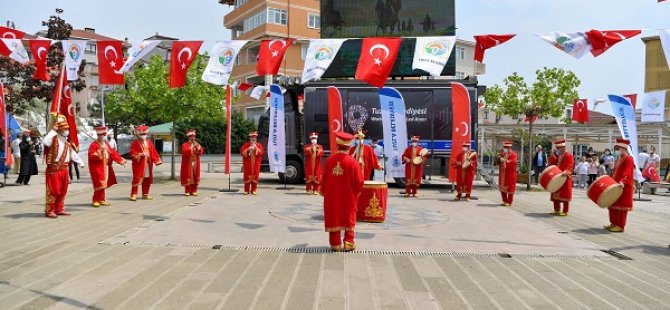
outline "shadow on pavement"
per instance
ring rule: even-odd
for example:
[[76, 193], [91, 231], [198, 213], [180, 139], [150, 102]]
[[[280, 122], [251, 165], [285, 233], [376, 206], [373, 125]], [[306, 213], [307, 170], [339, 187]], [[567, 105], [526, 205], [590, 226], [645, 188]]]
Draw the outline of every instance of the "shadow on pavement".
[[492, 208], [503, 207], [499, 204], [492, 203], [494, 204], [478, 204], [475, 206], [480, 207], [488, 207]]
[[590, 235], [599, 235], [612, 234], [616, 234], [606, 230], [601, 227], [593, 227], [591, 228], [576, 229], [571, 231], [574, 233], [580, 233]]
[[546, 212], [542, 212], [540, 213], [524, 213], [525, 216], [536, 218], [549, 218], [556, 217], [556, 216], [550, 213]]
[[10, 214], [4, 215], [4, 217], [13, 219], [32, 218], [41, 218], [45, 217], [44, 211], [40, 213], [26, 213]]
[[670, 256], [670, 248], [662, 246], [648, 245], [639, 245], [637, 246], [632, 246], [620, 247], [612, 248], [611, 250], [618, 252], [628, 251], [633, 250], [639, 250], [647, 254], [666, 256]]
[[50, 294], [45, 292], [26, 288], [14, 285], [6, 281], [0, 281], [0, 285], [4, 285], [16, 288], [22, 290], [31, 292], [41, 296], [43, 296], [55, 301], [56, 302], [60, 302], [65, 303], [74, 307], [81, 308], [91, 309], [96, 310], [102, 310], [102, 309], [94, 306], [83, 303], [77, 300], [62, 296]]

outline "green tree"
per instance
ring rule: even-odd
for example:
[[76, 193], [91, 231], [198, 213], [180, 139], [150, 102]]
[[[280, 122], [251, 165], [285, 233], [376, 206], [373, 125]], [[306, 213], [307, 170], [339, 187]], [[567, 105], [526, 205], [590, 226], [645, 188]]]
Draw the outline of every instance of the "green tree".
[[[515, 73], [503, 80], [503, 86], [496, 85], [488, 89], [484, 95], [487, 105], [499, 115], [508, 115], [513, 116], [522, 115], [531, 120], [536, 118], [564, 117], [566, 107], [573, 103], [578, 97], [577, 87], [582, 83], [573, 72], [557, 68], [545, 68], [536, 71], [536, 81], [530, 88], [522, 77]], [[533, 150], [533, 122], [530, 121], [528, 127], [528, 149]], [[532, 163], [532, 150], [528, 155], [526, 163]], [[530, 190], [530, 178], [528, 178], [527, 189]]]
[[[23, 65], [7, 57], [0, 57], [0, 71], [4, 72], [3, 76], [5, 79], [4, 83], [8, 88], [8, 93], [6, 99], [7, 107], [7, 111], [13, 114], [22, 115], [32, 108], [35, 108], [35, 98], [45, 102], [51, 102], [53, 94], [55, 82], [57, 82], [60, 70], [64, 57], [61, 43], [56, 43], [51, 45], [47, 58], [47, 69], [50, 75], [50, 81], [46, 82], [35, 80], [32, 78], [35, 68], [34, 62]], [[70, 24], [60, 17], [62, 10], [56, 9], [57, 14], [52, 16], [47, 20], [42, 22], [43, 26], [47, 27], [46, 37], [55, 40], [63, 40], [68, 39], [73, 28]], [[81, 78], [76, 81], [70, 82], [70, 87], [76, 91], [80, 91], [86, 87], [85, 81]], [[80, 67], [79, 76], [81, 77], [86, 64], [84, 59]]]
[[[226, 120], [225, 118], [217, 118], [215, 119], [193, 119], [177, 121], [176, 126], [177, 137], [181, 145], [186, 139], [185, 132], [190, 129], [195, 129], [198, 133], [197, 141], [205, 148], [205, 152], [209, 154], [225, 154]], [[231, 137], [231, 153], [237, 153], [243, 144], [248, 141], [247, 136], [248, 132], [254, 129], [254, 123], [248, 120], [239, 112], [234, 112], [231, 116], [232, 120]]]
[[[186, 121], [196, 119], [200, 120], [217, 119], [222, 119], [224, 115], [222, 103], [225, 99], [225, 90], [221, 87], [204, 82], [201, 78], [207, 61], [205, 56], [197, 55], [188, 71], [186, 85], [182, 88], [173, 89], [168, 86], [169, 64], [156, 54], [147, 65], [137, 66], [133, 73], [126, 75], [126, 85], [109, 93], [106, 97], [105, 112], [108, 122], [114, 126], [123, 126], [144, 124], [153, 125], [168, 122], [176, 124], [178, 120]], [[173, 147], [172, 155], [171, 178], [175, 178], [175, 163], [176, 148]], [[176, 137], [175, 126], [173, 126], [173, 137]], [[172, 145], [176, 145], [175, 139]]]

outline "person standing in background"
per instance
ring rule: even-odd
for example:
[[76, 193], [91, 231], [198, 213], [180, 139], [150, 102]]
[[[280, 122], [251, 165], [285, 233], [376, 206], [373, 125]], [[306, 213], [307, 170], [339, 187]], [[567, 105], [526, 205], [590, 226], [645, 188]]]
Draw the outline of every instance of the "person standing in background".
[[[385, 168], [385, 159], [384, 148], [378, 143], [378, 139], [374, 138], [373, 140], [372, 138], [372, 147], [375, 154], [379, 163], [382, 168]], [[385, 171], [376, 170], [372, 173], [374, 174], [373, 180], [375, 181], [384, 182], [385, 180]]]
[[594, 182], [598, 175], [598, 169], [599, 165], [598, 160], [598, 156], [594, 153], [590, 158], [586, 158], [589, 165], [588, 170], [588, 181], [587, 183], [589, 187], [593, 182]]
[[605, 165], [604, 164], [604, 160], [602, 159], [600, 159], [598, 169], [598, 177], [606, 175], [608, 175], [608, 173]]
[[610, 175], [614, 164], [614, 157], [611, 152], [610, 148], [606, 148], [602, 156], [601, 155], [601, 159], [603, 163], [600, 165], [604, 164], [606, 171], [607, 175]]
[[585, 188], [587, 185], [587, 180], [589, 165], [590, 164], [586, 162], [586, 156], [582, 156], [579, 163], [576, 165], [575, 170], [578, 176], [578, 184], [579, 188]]
[[546, 154], [543, 150], [543, 148], [541, 145], [537, 145], [535, 153], [533, 158], [532, 167], [533, 167], [535, 183], [537, 184], [539, 179], [539, 175], [543, 172], [547, 165], [547, 158]]
[[34, 142], [27, 133], [23, 135], [23, 141], [19, 145], [20, 150], [21, 154], [20, 158], [21, 162], [19, 170], [19, 176], [16, 182], [16, 185], [29, 185], [29, 182], [32, 175], [38, 175], [38, 170], [36, 158], [36, 146]]
[[113, 131], [109, 131], [106, 138], [107, 138], [107, 142], [108, 144], [113, 150], [118, 151], [117, 147], [117, 143], [113, 136]]
[[19, 146], [23, 139], [24, 134], [23, 133], [19, 133], [15, 139], [11, 141], [10, 147], [12, 152], [12, 155], [14, 159], [12, 169], [12, 173], [17, 174], [19, 174], [19, 170], [21, 162], [20, 161], [21, 151]]
[[649, 153], [648, 155], [647, 150], [645, 146], [640, 153], [638, 155], [638, 160], [637, 162], [641, 165], [643, 165], [640, 167], [636, 167], [641, 171], [643, 171], [645, 166], [645, 164], [649, 158]]

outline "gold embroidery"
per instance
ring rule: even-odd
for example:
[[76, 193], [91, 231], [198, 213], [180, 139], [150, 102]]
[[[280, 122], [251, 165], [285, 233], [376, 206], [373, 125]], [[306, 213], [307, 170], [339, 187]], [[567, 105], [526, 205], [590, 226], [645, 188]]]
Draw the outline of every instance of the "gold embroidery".
[[340, 176], [344, 174], [344, 171], [340, 164], [340, 162], [338, 162], [336, 167], [332, 169], [332, 174], [336, 176]]
[[380, 200], [376, 197], [376, 193], [373, 193], [373, 197], [371, 198], [367, 207], [365, 210], [365, 215], [368, 217], [379, 217], [383, 216], [383, 210], [380, 206]]

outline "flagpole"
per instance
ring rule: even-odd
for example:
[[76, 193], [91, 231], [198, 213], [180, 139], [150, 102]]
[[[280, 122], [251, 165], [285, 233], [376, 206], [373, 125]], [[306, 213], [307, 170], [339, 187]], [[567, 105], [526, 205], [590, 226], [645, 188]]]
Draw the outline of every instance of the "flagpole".
[[[53, 108], [53, 106], [49, 114], [53, 117], [52, 118], [50, 123], [52, 128], [56, 123], [57, 121], [57, 116], [59, 112], [63, 94], [62, 93], [62, 89], [63, 80], [65, 77], [65, 61], [64, 59], [61, 65], [61, 68], [58, 81], [56, 86], [55, 87], [55, 91], [57, 86], [58, 88], [62, 88], [61, 89], [57, 91], [58, 93], [58, 97], [56, 103], [57, 101], [55, 112]], [[48, 131], [50, 128], [45, 129]]]
[[232, 122], [232, 88], [229, 84], [225, 86], [226, 96], [225, 106], [226, 110], [226, 142], [224, 160], [225, 160], [224, 167], [224, 173], [228, 173], [228, 189], [221, 189], [220, 192], [234, 193], [239, 191], [239, 189], [231, 189], [231, 180], [232, 176], [230, 168], [231, 150], [231, 146], [232, 138], [231, 140]]

